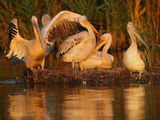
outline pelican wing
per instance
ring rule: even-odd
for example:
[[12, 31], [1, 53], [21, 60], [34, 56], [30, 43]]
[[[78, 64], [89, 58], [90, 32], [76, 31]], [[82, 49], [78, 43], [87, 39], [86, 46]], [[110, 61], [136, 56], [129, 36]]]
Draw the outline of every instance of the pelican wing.
[[71, 35], [71, 34], [75, 34], [78, 31], [85, 30], [85, 28], [80, 25], [78, 21], [78, 20], [81, 15], [79, 14], [68, 11], [63, 11], [59, 12], [56, 16], [51, 19], [47, 25], [43, 28], [41, 32], [42, 32], [43, 38], [46, 39], [46, 40], [51, 42], [56, 39], [67, 37]]
[[9, 31], [8, 36], [8, 40], [7, 44], [8, 42], [7, 48], [9, 51], [7, 55], [6, 56], [6, 57], [11, 58], [13, 57], [12, 62], [16, 63], [15, 59], [16, 60], [18, 60], [18, 59], [23, 61], [26, 53], [26, 49], [29, 44], [29, 42], [21, 37], [19, 34], [17, 23], [17, 19], [13, 19], [9, 24]]
[[86, 31], [82, 32], [81, 32], [74, 35], [70, 37], [64, 41], [63, 42], [59, 47], [58, 51], [57, 56], [58, 57], [66, 53], [75, 46], [82, 42], [84, 39], [85, 38], [88, 36], [88, 32]]
[[146, 53], [145, 55], [142, 51], [138, 50], [138, 53], [142, 59], [145, 63], [147, 62], [147, 58]]

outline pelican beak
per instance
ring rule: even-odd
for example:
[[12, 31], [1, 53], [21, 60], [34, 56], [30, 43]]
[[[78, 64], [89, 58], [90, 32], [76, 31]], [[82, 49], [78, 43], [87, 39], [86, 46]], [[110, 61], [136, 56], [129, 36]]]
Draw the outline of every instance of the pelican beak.
[[37, 36], [38, 40], [39, 38], [42, 45], [43, 49], [46, 49], [45, 45], [44, 45], [42, 36], [39, 28], [38, 24], [33, 23], [33, 27], [35, 32], [36, 38]]
[[148, 46], [145, 42], [143, 38], [141, 36], [136, 29], [135, 27], [133, 31], [132, 29], [132, 33], [145, 45], [148, 49]]
[[101, 40], [97, 43], [96, 48], [91, 52], [93, 53], [90, 53], [88, 57], [87, 58], [87, 59], [93, 55], [94, 53], [98, 51], [98, 49], [100, 49], [104, 44], [108, 44], [109, 40], [108, 39], [106, 40]]
[[100, 37], [99, 33], [96, 29], [90, 22], [86, 21], [85, 20], [85, 24], [88, 24], [97, 35], [98, 38], [100, 38]]

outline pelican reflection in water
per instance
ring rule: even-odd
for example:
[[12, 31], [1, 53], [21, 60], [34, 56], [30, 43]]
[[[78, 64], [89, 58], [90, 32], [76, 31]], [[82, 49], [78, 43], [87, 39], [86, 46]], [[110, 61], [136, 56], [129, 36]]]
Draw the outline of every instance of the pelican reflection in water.
[[[114, 60], [114, 57], [110, 54], [107, 53], [112, 43], [112, 37], [110, 33], [106, 33], [101, 36], [101, 40], [100, 42], [94, 50], [88, 57], [85, 61], [82, 61], [82, 67], [85, 69], [89, 68], [93, 68], [97, 67], [104, 68], [108, 69], [112, 67], [112, 64]], [[104, 46], [102, 51], [97, 51], [100, 47], [104, 45], [105, 43], [105, 46]]]
[[144, 41], [140, 35], [137, 31], [133, 24], [131, 23], [133, 22], [129, 22], [127, 25], [127, 30], [131, 38], [131, 44], [129, 48], [124, 52], [123, 57], [123, 63], [126, 68], [132, 73], [133, 72], [139, 72], [139, 79], [141, 79], [141, 74], [144, 72], [145, 68], [145, 64], [142, 58], [141, 53], [138, 49], [137, 44], [137, 42], [135, 36], [148, 48], [147, 44]]

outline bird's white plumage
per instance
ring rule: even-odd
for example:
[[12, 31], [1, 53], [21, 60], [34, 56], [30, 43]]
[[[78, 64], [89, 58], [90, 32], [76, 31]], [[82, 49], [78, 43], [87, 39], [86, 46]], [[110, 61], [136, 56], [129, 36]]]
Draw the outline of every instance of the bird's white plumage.
[[[77, 34], [76, 34], [65, 41], [68, 41], [63, 43], [62, 42], [62, 46], [59, 50], [59, 53], [67, 52], [63, 55], [63, 61], [68, 62], [72, 62], [72, 66], [74, 69], [74, 62], [80, 62], [84, 60], [92, 51], [95, 48], [96, 44], [96, 40], [95, 35], [92, 29], [92, 27], [95, 31], [95, 28], [88, 22], [86, 17], [85, 16], [81, 16], [79, 19], [79, 23], [88, 30], [88, 32], [84, 32]], [[66, 46], [66, 42], [69, 46], [68, 47], [64, 47]], [[80, 65], [81, 71], [82, 69]], [[77, 37], [78, 36], [80, 37]]]
[[8, 58], [11, 58], [13, 56], [17, 56], [21, 61], [22, 57], [24, 57], [26, 54], [26, 49], [25, 48], [29, 45], [29, 41], [26, 40], [22, 38], [19, 34], [17, 23], [17, 19], [13, 19], [11, 22], [17, 27], [17, 29], [11, 28], [13, 29], [17, 32], [13, 39], [11, 41], [10, 46], [10, 50], [8, 54], [7, 55]]
[[84, 40], [85, 40], [84, 37], [85, 39], [88, 35], [88, 32], [87, 31], [81, 32], [69, 37], [64, 41], [62, 42], [64, 43], [59, 46], [59, 50], [57, 54], [58, 56], [66, 53], [67, 52], [73, 47], [80, 43]]
[[[12, 56], [16, 56], [15, 59], [23, 59], [27, 65], [29, 65], [28, 67], [39, 65], [41, 63], [39, 60], [43, 58], [42, 63], [44, 64], [44, 56], [48, 55], [50, 52], [54, 44], [55, 40], [63, 38], [63, 35], [69, 34], [75, 31], [81, 29], [78, 27], [80, 27], [78, 23], [79, 23], [79, 18], [83, 16], [80, 15], [69, 11], [61, 11], [54, 17], [50, 20], [48, 16], [47, 19], [50, 22], [46, 22], [46, 23], [42, 25], [45, 25], [40, 32], [39, 27], [35, 26], [34, 26], [34, 31], [36, 31], [36, 35], [36, 39], [31, 40], [30, 41], [26, 40], [20, 36], [18, 30], [17, 21], [15, 22], [12, 21], [15, 25], [17, 28], [11, 32], [16, 35], [14, 35], [14, 37], [11, 35], [10, 50], [8, 54], [7, 55], [8, 58], [11, 58]], [[38, 61], [36, 62], [33, 59], [33, 64], [35, 65], [31, 65], [31, 64], [32, 58], [36, 58], [38, 57]], [[32, 23], [36, 24], [34, 23], [38, 22], [34, 18], [36, 17], [32, 17]], [[27, 61], [26, 58], [27, 55], [29, 59]], [[15, 32], [16, 30], [17, 34], [15, 34]], [[36, 40], [38, 38], [39, 40], [40, 41]], [[14, 29], [13, 25], [12, 28]], [[37, 27], [36, 30], [35, 27], [36, 27]], [[34, 51], [32, 50], [34, 48]], [[29, 48], [33, 48], [31, 49]], [[37, 30], [38, 29], [38, 32]]]
[[68, 21], [78, 22], [78, 20], [81, 15], [79, 14], [68, 11], [62, 11], [60, 12], [50, 20], [48, 24], [41, 30], [42, 35], [44, 39], [48, 40], [48, 36], [50, 31], [51, 31], [53, 27], [56, 27], [60, 25], [62, 21], [63, 23], [65, 20]]
[[[78, 22], [78, 19], [81, 15], [68, 11], [61, 11], [54, 17], [50, 20], [48, 16], [47, 15], [47, 20], [45, 20], [45, 23], [46, 24], [41, 23], [46, 26], [44, 28], [36, 34], [36, 37], [42, 36], [42, 38], [40, 37], [41, 38], [40, 41], [36, 42], [37, 40], [34, 39], [29, 41], [27, 40], [26, 40], [20, 36], [18, 30], [17, 21], [16, 19], [10, 22], [14, 23], [12, 25], [12, 33], [14, 36], [14, 37], [11, 35], [10, 50], [8, 54], [7, 55], [8, 58], [11, 58], [12, 56], [16, 56], [16, 58], [25, 60], [25, 63], [29, 65], [29, 67], [31, 63], [30, 62], [26, 62], [26, 56], [28, 56], [28, 59], [29, 57], [31, 62], [32, 60], [30, 59], [34, 58], [38, 57], [42, 58], [44, 51], [46, 52], [46, 54], [45, 56], [49, 54], [54, 44], [55, 40], [55, 39], [50, 40], [50, 42], [49, 43], [48, 38], [54, 27], [59, 28], [58, 30], [60, 31], [55, 31], [57, 34], [57, 32], [62, 33], [66, 31], [70, 31], [70, 28], [72, 28], [72, 30], [78, 26], [74, 26], [70, 23], [71, 24], [63, 24], [68, 22], [66, 21], [77, 22]], [[36, 23], [37, 22], [36, 17], [32, 17], [32, 23]], [[32, 63], [36, 65], [41, 63], [39, 61], [38, 62], [34, 62]], [[44, 50], [41, 53], [39, 52], [43, 49]], [[67, 25], [68, 26], [67, 28], [65, 26]], [[15, 30], [14, 27], [17, 27]], [[64, 27], [67, 29], [64, 30]], [[44, 49], [46, 49], [46, 46], [47, 48], [47, 50], [45, 50]], [[36, 30], [35, 28], [34, 26], [34, 30]], [[47, 47], [46, 44], [47, 43], [48, 46]], [[40, 46], [41, 43], [42, 48]], [[33, 52], [33, 48], [35, 48], [34, 50]], [[59, 36], [57, 37], [62, 37], [60, 36]], [[44, 62], [44, 60], [43, 58], [43, 62]], [[47, 21], [48, 19], [48, 22], [46, 22]], [[16, 35], [15, 33], [16, 30]], [[31, 66], [35, 66], [33, 65], [32, 65]], [[43, 19], [42, 21], [44, 21]], [[39, 60], [39, 58], [37, 59]], [[46, 19], [46, 16], [45, 17]]]
[[141, 74], [144, 72], [145, 68], [145, 64], [140, 54], [140, 52], [137, 47], [137, 42], [135, 36], [147, 47], [148, 47], [147, 45], [139, 34], [136, 29], [133, 25], [132, 22], [129, 22], [127, 25], [127, 30], [131, 38], [131, 44], [129, 48], [124, 52], [123, 57], [123, 63], [124, 65], [129, 71], [134, 72], [139, 72], [139, 78], [141, 78]]
[[[107, 52], [111, 45], [112, 41], [112, 39], [111, 34], [107, 33], [103, 35], [102, 34], [101, 41], [103, 41], [103, 43], [99, 45], [95, 48], [95, 52], [97, 48], [97, 51], [102, 45], [106, 44], [103, 48], [103, 50], [102, 51], [98, 51], [96, 52], [91, 56], [87, 59], [81, 62], [82, 67], [85, 69], [98, 67], [99, 68], [107, 68], [107, 69], [111, 68], [112, 64], [114, 60], [114, 57], [111, 55], [107, 53]], [[108, 42], [105, 42], [106, 41]]]
[[9, 58], [15, 57], [13, 58], [15, 59], [24, 60], [26, 67], [31, 68], [36, 67], [34, 66], [41, 65], [43, 69], [44, 67], [44, 63], [46, 48], [45, 49], [46, 44], [44, 40], [43, 40], [39, 29], [38, 22], [37, 18], [34, 15], [31, 20], [32, 20], [34, 30], [36, 37], [36, 39], [30, 40], [31, 41], [26, 40], [19, 35], [17, 23], [17, 19], [15, 19], [10, 22], [9, 33], [9, 40], [11, 41], [10, 44], [9, 48], [10, 48], [9, 52], [6, 56]]
[[133, 72], [137, 72], [142, 73], [143, 72], [145, 68], [145, 64], [141, 57], [137, 48], [137, 45], [134, 45], [137, 43], [132, 43], [131, 45], [124, 54], [123, 61], [123, 62], [125, 66], [126, 67], [128, 67], [126, 68]]

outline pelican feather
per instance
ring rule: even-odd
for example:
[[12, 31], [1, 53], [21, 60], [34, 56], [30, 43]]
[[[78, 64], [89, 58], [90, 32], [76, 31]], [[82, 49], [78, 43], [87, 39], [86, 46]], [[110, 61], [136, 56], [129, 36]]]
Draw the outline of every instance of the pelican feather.
[[11, 58], [12, 58], [12, 64], [17, 64], [22, 62], [20, 61], [24, 61], [26, 65], [27, 68], [31, 68], [31, 69], [36, 66], [40, 65], [42, 68], [43, 70], [44, 66], [44, 62], [46, 50], [46, 43], [43, 39], [38, 25], [38, 21], [36, 17], [34, 16], [33, 15], [31, 20], [33, 25], [33, 26], [36, 38], [31, 40], [27, 40], [21, 37], [18, 30], [17, 19], [13, 19], [9, 24], [8, 42], [8, 44], [6, 50], [8, 50], [8, 55], [7, 53], [6, 57]]
[[139, 72], [139, 79], [141, 79], [141, 75], [145, 70], [145, 63], [142, 56], [140, 55], [143, 53], [138, 50], [136, 37], [148, 48], [147, 44], [145, 42], [140, 35], [137, 30], [134, 26], [132, 22], [128, 22], [127, 26], [127, 30], [131, 38], [131, 44], [128, 49], [124, 52], [123, 57], [123, 63], [126, 68], [132, 73], [133, 72]]
[[74, 68], [74, 62], [78, 62], [80, 63], [80, 67], [82, 71], [83, 69], [81, 65], [81, 61], [82, 61], [87, 58], [87, 57], [92, 51], [95, 48], [96, 44], [96, 40], [95, 36], [94, 31], [97, 33], [98, 33], [96, 29], [95, 29], [93, 25], [90, 24], [86, 17], [87, 16], [82, 16], [80, 17], [79, 18], [79, 23], [84, 27], [88, 30], [87, 31], [81, 32], [74, 35], [68, 38], [60, 45], [59, 50], [57, 54], [57, 56], [62, 56], [62, 60], [65, 62], [72, 62], [72, 68]]

